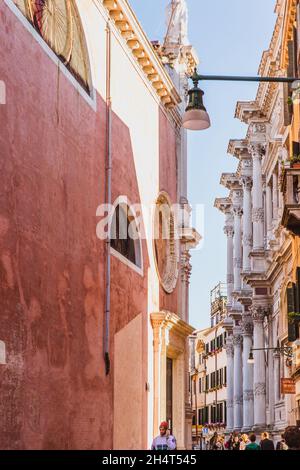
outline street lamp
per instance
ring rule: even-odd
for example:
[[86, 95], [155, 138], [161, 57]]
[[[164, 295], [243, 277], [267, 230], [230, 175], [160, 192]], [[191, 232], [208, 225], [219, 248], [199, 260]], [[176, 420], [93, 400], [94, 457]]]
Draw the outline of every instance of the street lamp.
[[254, 360], [253, 351], [266, 351], [273, 350], [277, 352], [281, 353], [287, 357], [290, 358], [294, 357], [293, 356], [293, 351], [292, 347], [284, 346], [285, 347], [267, 348], [257, 348], [253, 349], [251, 348], [248, 360], [248, 364], [254, 364], [255, 361]]
[[254, 358], [252, 350], [251, 349], [249, 356], [247, 363], [248, 361], [248, 364], [254, 364]]
[[203, 130], [208, 129], [211, 125], [210, 119], [203, 102], [203, 97], [204, 93], [198, 86], [199, 81], [203, 80], [216, 81], [237, 81], [254, 82], [293, 83], [293, 87], [294, 89], [298, 87], [300, 83], [298, 78], [292, 77], [254, 77], [230, 76], [198, 75], [196, 67], [193, 74], [190, 78], [195, 86], [188, 91], [189, 102], [183, 117], [183, 128], [190, 130]]
[[211, 124], [209, 116], [203, 103], [203, 97], [204, 93], [198, 86], [199, 78], [196, 68], [191, 79], [193, 81], [194, 87], [188, 91], [189, 98], [189, 102], [185, 113], [183, 117], [183, 127], [187, 129], [194, 130], [204, 130], [210, 127]]

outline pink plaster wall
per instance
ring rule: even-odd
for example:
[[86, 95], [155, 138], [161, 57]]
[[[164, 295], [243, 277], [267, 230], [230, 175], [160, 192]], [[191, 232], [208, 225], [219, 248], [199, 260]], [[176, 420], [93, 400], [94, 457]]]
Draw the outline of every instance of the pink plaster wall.
[[[110, 449], [113, 444], [113, 381], [114, 359], [112, 352], [112, 372], [109, 377], [105, 377], [102, 353], [104, 298], [104, 244], [96, 238], [96, 208], [105, 198], [105, 102], [97, 95], [97, 114], [92, 110], [74, 87], [5, 5], [2, 1], [0, 7], [0, 79], [5, 80], [7, 91], [7, 105], [0, 108], [0, 334], [7, 347], [7, 366], [0, 366], [0, 449]], [[114, 351], [114, 332], [122, 329], [139, 314], [143, 314], [143, 325], [147, 329], [147, 276], [142, 277], [116, 259], [112, 259], [111, 351]], [[113, 120], [113, 197], [124, 194], [133, 202], [140, 202], [128, 128], [114, 115]], [[142, 359], [141, 386], [145, 383], [147, 375], [146, 359]], [[147, 246], [143, 244], [145, 274], [148, 266]], [[147, 339], [143, 337], [143, 354], [147, 353]], [[143, 404], [145, 417], [147, 400], [143, 395]], [[146, 424], [142, 434], [145, 441]]]

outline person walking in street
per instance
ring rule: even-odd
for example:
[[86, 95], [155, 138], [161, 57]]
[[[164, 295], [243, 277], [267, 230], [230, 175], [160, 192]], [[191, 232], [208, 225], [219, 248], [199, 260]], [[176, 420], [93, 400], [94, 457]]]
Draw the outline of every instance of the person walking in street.
[[218, 433], [216, 432], [215, 431], [211, 439], [210, 440], [210, 450], [218, 450], [216, 449], [216, 445], [218, 438]]
[[155, 438], [154, 439], [152, 445], [151, 450], [160, 451], [176, 450], [177, 446], [175, 437], [171, 435], [169, 431], [168, 430], [168, 423], [165, 421], [160, 424], [160, 435]]
[[219, 435], [216, 443], [215, 446], [215, 450], [224, 450], [224, 439], [222, 435], [220, 435], [220, 437]]
[[261, 436], [261, 440], [260, 444], [261, 450], [275, 450], [274, 444], [272, 440], [269, 438], [269, 434], [267, 432], [263, 432]]
[[287, 427], [283, 435], [283, 437], [288, 447], [288, 450], [300, 450], [300, 428], [297, 426], [290, 426], [288, 427]]
[[240, 450], [240, 439], [238, 434], [234, 435], [233, 437], [232, 450], [236, 450], [234, 451]]
[[240, 439], [240, 450], [245, 450], [247, 445], [248, 445], [249, 441], [248, 435], [247, 434], [243, 434]]
[[256, 436], [255, 434], [251, 434], [249, 438], [250, 440], [250, 444], [247, 445], [245, 450], [261, 450], [260, 446], [256, 443]]
[[225, 449], [228, 450], [232, 450], [233, 434], [231, 433], [228, 439], [225, 444]]

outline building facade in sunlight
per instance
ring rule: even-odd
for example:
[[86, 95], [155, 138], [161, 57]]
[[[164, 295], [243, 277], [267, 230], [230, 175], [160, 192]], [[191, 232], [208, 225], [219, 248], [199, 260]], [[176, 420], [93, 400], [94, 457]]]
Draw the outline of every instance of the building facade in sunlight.
[[[173, 2], [168, 12], [168, 30], [164, 44], [150, 44], [127, 0], [45, 0], [2, 0], [0, 7], [1, 80], [6, 86], [6, 105], [1, 106], [0, 155], [1, 182], [0, 187], [0, 395], [0, 449], [148, 449], [161, 421], [167, 419], [180, 449], [191, 447], [192, 414], [188, 389], [188, 337], [194, 329], [189, 324], [188, 288], [191, 270], [189, 250], [197, 244], [200, 236], [188, 226], [190, 209], [187, 198], [187, 152], [186, 135], [181, 126], [187, 79], [197, 61], [196, 54], [187, 42], [187, 14], [185, 1]], [[174, 204], [186, 216], [179, 222]], [[112, 219], [103, 220], [112, 206]], [[128, 238], [131, 229], [136, 236]]]
[[[228, 190], [228, 197], [216, 200], [215, 206], [224, 213], [228, 255], [227, 272], [228, 300], [228, 315], [225, 321], [228, 360], [227, 430], [260, 431], [268, 429], [275, 439], [279, 439], [281, 433], [287, 425], [299, 423], [300, 416], [299, 347], [300, 292], [299, 275], [300, 266], [299, 249], [300, 221], [299, 190], [300, 172], [298, 167], [300, 159], [299, 128], [299, 84], [260, 83], [255, 100], [248, 102], [238, 102], [235, 116], [248, 126], [244, 138], [229, 141], [228, 154], [238, 160], [236, 173], [222, 175], [221, 182]], [[269, 49], [263, 53], [259, 71], [260, 76], [284, 76], [297, 77], [299, 72], [300, 20], [300, 4], [294, 0], [277, 0], [275, 9], [277, 20]]]
[[219, 283], [211, 292], [211, 310], [210, 314], [211, 322], [211, 326], [206, 329], [194, 332], [190, 339], [190, 351], [191, 349], [190, 370], [191, 379], [190, 388], [192, 409], [194, 413], [193, 418], [193, 442], [204, 449], [205, 443], [215, 432], [221, 433], [225, 432], [226, 427], [227, 401], [227, 356], [225, 347], [226, 343], [226, 332], [223, 325], [226, 315], [227, 294], [225, 284]]

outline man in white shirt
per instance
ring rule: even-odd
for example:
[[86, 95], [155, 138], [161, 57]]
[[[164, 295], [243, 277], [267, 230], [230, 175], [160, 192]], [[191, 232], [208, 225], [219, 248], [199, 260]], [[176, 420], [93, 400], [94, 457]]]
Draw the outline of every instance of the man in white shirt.
[[151, 450], [160, 451], [176, 450], [177, 446], [175, 437], [170, 434], [168, 430], [168, 423], [163, 421], [160, 425], [160, 435], [155, 438], [154, 439], [152, 445]]

